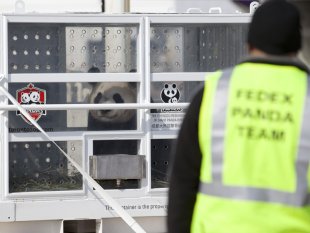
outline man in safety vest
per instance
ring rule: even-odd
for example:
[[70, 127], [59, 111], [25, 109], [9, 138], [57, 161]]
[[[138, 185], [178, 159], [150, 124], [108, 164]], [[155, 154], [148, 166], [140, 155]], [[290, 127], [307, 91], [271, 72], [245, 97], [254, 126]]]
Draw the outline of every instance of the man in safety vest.
[[250, 56], [247, 60], [231, 68], [216, 73], [207, 78], [204, 89], [198, 92], [192, 101], [183, 122], [173, 160], [170, 182], [168, 217], [168, 233], [228, 233], [310, 233], [310, 80], [307, 68], [295, 56], [301, 47], [301, 33], [299, 12], [293, 5], [283, 0], [268, 0], [257, 9], [249, 26], [248, 41]]

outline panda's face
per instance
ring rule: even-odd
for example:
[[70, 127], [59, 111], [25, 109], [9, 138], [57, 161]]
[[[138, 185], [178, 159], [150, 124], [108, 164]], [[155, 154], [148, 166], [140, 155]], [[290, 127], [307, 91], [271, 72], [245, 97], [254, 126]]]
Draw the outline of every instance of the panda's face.
[[[136, 100], [136, 87], [128, 84], [129, 83], [99, 83], [95, 85], [90, 96], [90, 103], [100, 104], [101, 103], [134, 103]], [[126, 122], [130, 120], [135, 114], [135, 110], [125, 109], [108, 109], [104, 110], [90, 110], [91, 116], [96, 119], [103, 122], [112, 122], [117, 123]]]
[[31, 101], [37, 103], [35, 102], [39, 102], [40, 96], [38, 92], [32, 92], [31, 91], [30, 96]]
[[28, 93], [22, 93], [21, 96], [21, 102], [24, 103], [29, 103], [30, 99], [30, 97]]
[[165, 96], [169, 97], [170, 98], [171, 98], [177, 95], [177, 91], [178, 92], [176, 84], [165, 84], [163, 91]]

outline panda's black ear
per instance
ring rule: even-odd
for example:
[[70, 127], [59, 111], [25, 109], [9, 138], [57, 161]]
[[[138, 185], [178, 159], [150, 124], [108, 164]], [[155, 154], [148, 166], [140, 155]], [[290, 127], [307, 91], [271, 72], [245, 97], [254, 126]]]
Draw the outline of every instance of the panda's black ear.
[[88, 71], [88, 73], [100, 73], [100, 69], [97, 67], [92, 66]]
[[[97, 67], [92, 66], [88, 71], [88, 73], [100, 73], [101, 72], [99, 68]], [[90, 82], [88, 83], [94, 87], [97, 83], [92, 83]]]
[[136, 89], [137, 88], [137, 84], [132, 82], [129, 82], [128, 85], [130, 88]]
[[176, 88], [176, 84], [174, 82], [172, 85], [173, 88]]
[[169, 86], [170, 85], [166, 84], [165, 83], [164, 88], [168, 88]]

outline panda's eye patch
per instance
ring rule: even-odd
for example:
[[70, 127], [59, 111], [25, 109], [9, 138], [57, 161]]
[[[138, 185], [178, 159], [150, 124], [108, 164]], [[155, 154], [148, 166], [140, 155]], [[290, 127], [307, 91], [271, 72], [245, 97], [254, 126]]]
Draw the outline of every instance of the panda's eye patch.
[[175, 91], [173, 90], [171, 92], [173, 96], [175, 93]]
[[167, 84], [165, 84], [164, 87], [167, 88], [170, 86]]
[[112, 110], [100, 110], [100, 113], [103, 115], [107, 114]]
[[117, 103], [124, 103], [124, 101], [120, 94], [117, 93], [113, 95], [113, 100]]
[[172, 84], [172, 87], [175, 88], [176, 88], [176, 84]]
[[167, 95], [171, 94], [170, 93], [170, 91], [167, 91]]
[[94, 101], [94, 103], [99, 103], [102, 98], [102, 93], [99, 92], [95, 98]]

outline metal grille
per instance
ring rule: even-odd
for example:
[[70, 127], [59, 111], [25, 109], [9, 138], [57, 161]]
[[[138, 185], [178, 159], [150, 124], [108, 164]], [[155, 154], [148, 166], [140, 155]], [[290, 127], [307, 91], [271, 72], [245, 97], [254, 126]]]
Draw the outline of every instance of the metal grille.
[[237, 64], [246, 53], [246, 47], [245, 38], [247, 31], [247, 24], [222, 24], [208, 24], [181, 26], [170, 26], [154, 25], [151, 29], [150, 48], [151, 54], [151, 72], [211, 72], [230, 66]]
[[23, 23], [25, 24], [17, 23], [10, 23], [8, 30], [8, 45], [9, 73], [49, 73], [60, 72], [63, 70], [60, 64], [62, 64], [61, 57], [63, 57], [60, 47], [60, 29], [57, 25], [51, 24], [37, 24]]
[[232, 66], [240, 62], [240, 59], [245, 56], [247, 50], [246, 48], [246, 44], [247, 24], [209, 24], [201, 28], [200, 39], [200, 71], [206, 71], [211, 72], [228, 67]]
[[65, 31], [66, 35], [66, 72], [88, 72], [90, 68], [94, 67], [101, 68], [104, 63], [105, 59], [104, 54], [105, 53], [104, 48], [102, 28], [100, 27], [66, 27]]
[[151, 187], [154, 188], [163, 188], [168, 187], [168, 171], [169, 163], [171, 156], [170, 156], [173, 144], [175, 143], [175, 140], [169, 139], [153, 139], [155, 140], [151, 140], [151, 172], [152, 182]]
[[106, 59], [105, 68], [106, 72], [137, 72], [137, 47], [138, 27], [106, 27], [104, 32], [105, 42]]
[[153, 26], [151, 29], [150, 47], [151, 55], [151, 72], [179, 72], [183, 71], [183, 65], [184, 67], [183, 60], [183, 27], [173, 27]]
[[76, 72], [136, 72], [137, 68], [137, 49], [138, 27], [125, 25], [120, 26], [97, 25], [91, 26], [85, 25], [73, 26], [65, 24], [18, 23], [9, 23], [8, 36], [9, 52], [8, 56], [10, 73], [53, 73]]
[[[9, 142], [9, 192], [22, 192], [45, 191], [76, 190], [82, 189], [82, 176], [78, 173], [54, 144], [50, 142]], [[82, 141], [69, 141], [67, 142], [57, 142], [58, 145], [74, 159], [81, 164], [82, 158]]]

